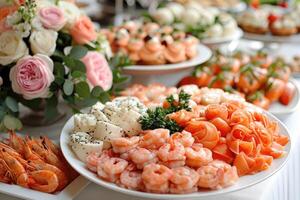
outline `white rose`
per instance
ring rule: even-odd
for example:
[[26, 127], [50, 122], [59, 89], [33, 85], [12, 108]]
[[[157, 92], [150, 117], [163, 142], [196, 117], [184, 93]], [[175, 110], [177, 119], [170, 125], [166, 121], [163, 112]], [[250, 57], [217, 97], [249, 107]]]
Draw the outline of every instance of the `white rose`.
[[169, 24], [173, 23], [174, 19], [173, 13], [172, 13], [170, 9], [166, 8], [160, 8], [156, 10], [152, 15], [155, 20], [160, 24]]
[[43, 29], [41, 30], [36, 30], [32, 31], [29, 41], [30, 41], [31, 50], [32, 50], [34, 54], [40, 53], [48, 56], [51, 56], [55, 50], [56, 46], [56, 42], [58, 35], [58, 33], [54, 31], [50, 30]]
[[8, 32], [1, 33], [0, 36], [0, 64], [2, 65], [6, 65], [18, 60], [19, 59], [29, 53], [28, 49], [25, 43], [22, 39], [16, 32], [12, 31], [6, 31]]
[[64, 16], [66, 20], [66, 24], [65, 24], [64, 28], [69, 29], [75, 22], [80, 16], [81, 14], [81, 12], [77, 6], [72, 3], [64, 1], [60, 1], [58, 6], [63, 10]]

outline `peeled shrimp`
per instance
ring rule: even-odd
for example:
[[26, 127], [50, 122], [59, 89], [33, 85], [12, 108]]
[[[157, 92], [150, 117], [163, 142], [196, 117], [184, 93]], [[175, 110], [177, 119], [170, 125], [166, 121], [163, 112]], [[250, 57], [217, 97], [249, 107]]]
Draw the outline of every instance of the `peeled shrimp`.
[[186, 165], [196, 168], [206, 165], [213, 160], [211, 150], [208, 149], [201, 146], [203, 145], [195, 143], [192, 146], [185, 149], [186, 161]]
[[130, 158], [132, 162], [136, 164], [138, 169], [142, 169], [145, 166], [151, 163], [156, 163], [158, 161], [157, 157], [155, 153], [150, 151], [150, 150], [143, 148], [136, 148], [129, 152], [129, 158]]
[[157, 164], [150, 164], [146, 166], [145, 167], [142, 173], [142, 178], [146, 188], [146, 190], [151, 192], [158, 193], [165, 193], [169, 191], [169, 180], [171, 177], [173, 173], [172, 172], [169, 168], [163, 165]]
[[202, 188], [217, 189], [221, 188], [220, 187], [219, 183], [222, 178], [224, 174], [224, 171], [221, 169], [217, 168], [213, 166], [210, 166], [206, 165], [208, 166], [203, 166], [198, 169], [197, 171], [199, 175], [199, 177], [198, 186]]
[[137, 190], [141, 189], [143, 184], [142, 179], [142, 174], [141, 172], [136, 170], [134, 166], [134, 165], [130, 164], [132, 165], [128, 165], [126, 169], [121, 173], [120, 178], [120, 183], [126, 188], [130, 189]]
[[169, 130], [165, 129], [157, 129], [153, 130], [148, 130], [143, 132], [144, 134], [139, 144], [140, 147], [144, 147], [144, 148], [157, 150], [158, 149], [164, 144], [165, 144], [170, 136], [170, 134]]
[[130, 138], [119, 137], [121, 138], [115, 138], [111, 140], [111, 144], [115, 153], [123, 153], [127, 152], [131, 149], [132, 149], [137, 146], [140, 139], [139, 136], [134, 136]]
[[176, 143], [173, 145], [166, 143], [168, 144], [165, 144], [161, 147], [160, 148], [157, 154], [161, 161], [163, 161], [163, 163], [169, 167], [177, 167], [179, 163], [179, 166], [182, 166], [186, 163], [184, 162], [186, 158], [185, 155], [185, 151], [184, 146], [180, 143]]
[[102, 178], [106, 180], [115, 182], [120, 175], [126, 168], [128, 166], [128, 162], [126, 160], [119, 158], [111, 157], [113, 158], [108, 158], [103, 161], [98, 161], [97, 170], [98, 175]]
[[191, 144], [193, 144], [195, 140], [192, 136], [191, 133], [190, 133], [186, 131], [182, 131], [181, 133], [179, 132], [172, 134], [170, 138], [169, 139], [169, 143], [172, 144], [176, 143], [180, 143], [185, 147], [189, 147], [193, 145]]
[[185, 193], [189, 191], [191, 192], [197, 189], [197, 183], [199, 179], [199, 175], [195, 170], [188, 167], [180, 167], [172, 169], [173, 173], [173, 174], [170, 179], [171, 185], [172, 186], [170, 192], [173, 193]]

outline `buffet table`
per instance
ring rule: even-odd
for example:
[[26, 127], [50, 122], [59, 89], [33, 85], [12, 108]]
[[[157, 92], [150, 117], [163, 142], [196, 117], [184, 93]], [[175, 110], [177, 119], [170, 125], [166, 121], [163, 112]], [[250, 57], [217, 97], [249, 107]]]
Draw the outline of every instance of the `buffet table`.
[[[280, 200], [293, 200], [300, 199], [300, 195], [298, 186], [300, 185], [300, 150], [297, 145], [300, 145], [300, 135], [297, 130], [300, 130], [300, 123], [296, 123], [300, 118], [300, 110], [297, 111], [289, 115], [279, 117], [289, 129], [291, 134], [292, 148], [288, 163], [276, 174], [267, 180], [249, 188], [232, 193], [219, 197], [204, 198], [208, 200], [261, 200], [265, 199]], [[79, 200], [83, 199], [96, 200], [100, 199], [103, 200], [116, 199], [129, 200], [141, 200], [141, 198], [129, 196], [104, 188], [92, 183], [91, 183], [74, 199]], [[24, 127], [22, 133], [33, 135], [48, 135], [51, 139], [58, 140], [62, 128], [70, 113], [65, 118], [58, 123], [47, 127]], [[296, 54], [299, 50], [296, 46], [286, 45], [277, 50], [275, 54], [290, 56]], [[18, 198], [13, 197], [2, 194], [0, 194], [0, 199], [11, 200], [17, 200]], [[300, 84], [300, 78], [296, 81]]]

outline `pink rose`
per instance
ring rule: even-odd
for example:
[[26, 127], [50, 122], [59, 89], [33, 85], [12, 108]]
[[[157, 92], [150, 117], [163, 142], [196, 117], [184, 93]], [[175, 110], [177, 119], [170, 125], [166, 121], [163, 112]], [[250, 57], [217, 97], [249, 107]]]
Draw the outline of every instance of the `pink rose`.
[[12, 83], [12, 87], [13, 91], [19, 94], [23, 95], [24, 98], [29, 100], [36, 98], [46, 98], [49, 93], [49, 87], [52, 81], [54, 81], [53, 68], [53, 63], [51, 59], [47, 56], [41, 54], [37, 54], [33, 56], [26, 56], [22, 58], [17, 62], [15, 66], [11, 68], [9, 76]]
[[57, 7], [53, 6], [51, 7], [45, 7], [40, 9], [39, 12], [39, 17], [41, 22], [44, 27], [48, 29], [52, 29], [56, 31], [60, 30], [65, 24], [66, 22], [63, 11]]
[[86, 73], [88, 81], [93, 87], [98, 86], [102, 87], [102, 89], [106, 91], [110, 89], [112, 85], [112, 73], [110, 68], [104, 56], [97, 52], [92, 51], [88, 52], [86, 56], [82, 58], [82, 62], [85, 64], [86, 68]]
[[70, 32], [74, 41], [78, 44], [85, 44], [92, 41], [97, 39], [97, 34], [95, 30], [94, 26], [92, 22], [88, 17], [84, 16], [77, 20], [71, 29]]

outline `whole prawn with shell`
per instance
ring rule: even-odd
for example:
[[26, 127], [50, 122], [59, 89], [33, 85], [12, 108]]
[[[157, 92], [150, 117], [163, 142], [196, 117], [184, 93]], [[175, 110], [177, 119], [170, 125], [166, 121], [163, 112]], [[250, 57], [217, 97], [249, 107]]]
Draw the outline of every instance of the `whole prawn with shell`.
[[78, 175], [66, 162], [59, 148], [47, 137], [33, 138], [27, 136], [23, 138], [15, 133], [10, 131], [9, 137], [0, 142], [0, 182], [11, 184], [15, 184], [38, 191], [49, 193], [54, 193], [62, 190]]

